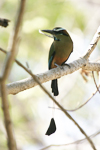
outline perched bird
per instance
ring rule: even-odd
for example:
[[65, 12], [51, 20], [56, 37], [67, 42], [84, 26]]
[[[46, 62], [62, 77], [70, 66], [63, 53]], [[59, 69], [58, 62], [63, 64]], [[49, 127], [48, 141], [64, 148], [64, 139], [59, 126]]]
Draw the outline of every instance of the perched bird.
[[[53, 38], [54, 40], [50, 48], [49, 55], [48, 63], [48, 67], [49, 69], [56, 68], [58, 66], [62, 66], [66, 62], [73, 50], [73, 42], [70, 36], [66, 30], [64, 28], [60, 27], [57, 27], [52, 30], [42, 30], [42, 32], [45, 32], [50, 34], [53, 36], [50, 36], [46, 34], [44, 35], [46, 35]], [[50, 124], [46, 132], [46, 136], [47, 134], [48, 136], [52, 134], [56, 131], [56, 126], [54, 118], [51, 118]], [[57, 79], [53, 79], [51, 83], [52, 93], [55, 95], [53, 96], [57, 96], [59, 93], [58, 88]], [[41, 34], [41, 31], [40, 32]]]
[[[56, 66], [60, 66], [64, 65], [64, 64], [68, 59], [73, 50], [73, 42], [70, 36], [66, 30], [64, 28], [60, 27], [56, 27], [52, 30], [42, 30], [42, 32], [45, 32], [51, 34], [54, 39], [54, 40], [50, 48], [49, 55], [48, 64], [48, 68], [50, 69], [58, 67]], [[55, 96], [57, 96], [59, 94], [58, 87], [57, 79], [53, 79], [55, 80], [52, 80], [51, 84], [52, 92], [54, 95]]]

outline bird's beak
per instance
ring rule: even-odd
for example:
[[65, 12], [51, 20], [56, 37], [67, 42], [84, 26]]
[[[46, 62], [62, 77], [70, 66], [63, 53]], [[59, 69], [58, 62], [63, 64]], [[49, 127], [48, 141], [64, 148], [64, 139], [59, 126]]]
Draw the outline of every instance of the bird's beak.
[[49, 33], [53, 35], [53, 30], [40, 30], [43, 32]]
[[[39, 33], [43, 34], [51, 38], [54, 38], [53, 33], [53, 31], [51, 30], [39, 30]], [[52, 35], [45, 34], [44, 32], [52, 34]]]

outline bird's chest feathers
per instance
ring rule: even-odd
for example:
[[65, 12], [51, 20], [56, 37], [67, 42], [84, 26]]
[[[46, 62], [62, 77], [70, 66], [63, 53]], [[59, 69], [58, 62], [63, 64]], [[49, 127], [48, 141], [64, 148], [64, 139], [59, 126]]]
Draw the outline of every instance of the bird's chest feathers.
[[72, 50], [71, 45], [69, 42], [59, 42], [61, 41], [58, 42], [54, 44], [55, 54], [56, 56], [61, 58], [66, 57], [70, 54]]

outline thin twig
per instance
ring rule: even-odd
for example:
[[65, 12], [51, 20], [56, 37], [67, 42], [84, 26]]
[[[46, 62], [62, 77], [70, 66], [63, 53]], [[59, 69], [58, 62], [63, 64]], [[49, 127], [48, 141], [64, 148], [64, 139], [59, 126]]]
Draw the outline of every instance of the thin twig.
[[[65, 109], [66, 111], [73, 112], [78, 110], [87, 104], [93, 97], [98, 91], [97, 89], [90, 97], [86, 102], [74, 109]], [[59, 108], [55, 108], [53, 109], [58, 109], [61, 110]], [[54, 107], [50, 107], [48, 108], [52, 108]], [[100, 88], [100, 85], [99, 86]]]
[[100, 26], [99, 26], [96, 33], [95, 34], [87, 50], [88, 50], [84, 57], [84, 58], [88, 60], [89, 57], [97, 45], [98, 42], [100, 38]]
[[94, 72], [92, 70], [92, 74], [94, 82], [98, 92], [100, 93], [99, 89], [96, 83], [95, 77], [94, 76]]
[[[48, 149], [52, 147], [55, 147], [66, 146], [74, 144], [79, 144], [81, 142], [85, 142], [83, 141], [87, 139], [86, 138], [79, 140], [77, 140], [77, 141], [66, 144], [61, 144], [57, 145], [53, 144], [45, 147], [39, 150], [44, 150]], [[99, 131], [95, 133], [90, 136], [88, 136], [92, 138], [98, 135], [99, 133], [100, 135], [100, 131]]]
[[0, 79], [1, 93], [2, 101], [2, 105], [4, 116], [4, 120], [7, 133], [8, 146], [9, 150], [17, 150], [17, 147], [15, 139], [13, 133], [11, 119], [9, 111], [9, 107], [7, 95], [6, 83], [5, 85], [6, 79], [8, 78], [9, 72], [10, 74], [12, 64], [14, 59], [15, 59], [16, 53], [16, 44], [18, 36], [18, 34], [21, 22], [22, 22], [23, 10], [24, 10], [25, 0], [21, 0], [18, 15], [17, 22], [16, 22], [13, 34], [11, 37], [10, 41], [10, 45], [8, 49], [9, 49], [10, 52], [7, 53], [7, 56], [6, 61], [4, 65], [4, 70], [2, 71], [2, 75]]

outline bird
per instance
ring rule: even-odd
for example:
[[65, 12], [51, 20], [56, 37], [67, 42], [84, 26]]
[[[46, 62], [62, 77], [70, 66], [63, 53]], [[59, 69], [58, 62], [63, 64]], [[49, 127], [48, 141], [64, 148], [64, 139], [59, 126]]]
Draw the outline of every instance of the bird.
[[[42, 30], [40, 31], [45, 32], [51, 34], [54, 40], [52, 44], [51, 45], [49, 53], [48, 62], [48, 68], [49, 70], [55, 68], [59, 66], [63, 66], [68, 59], [70, 55], [73, 51], [73, 42], [69, 34], [66, 29], [65, 29], [61, 27], [56, 27], [51, 30]], [[51, 81], [51, 83], [52, 93], [55, 95], [53, 96], [58, 96], [59, 94], [58, 86], [58, 82], [57, 79], [55, 79]], [[68, 65], [70, 67], [67, 63], [66, 65]]]

